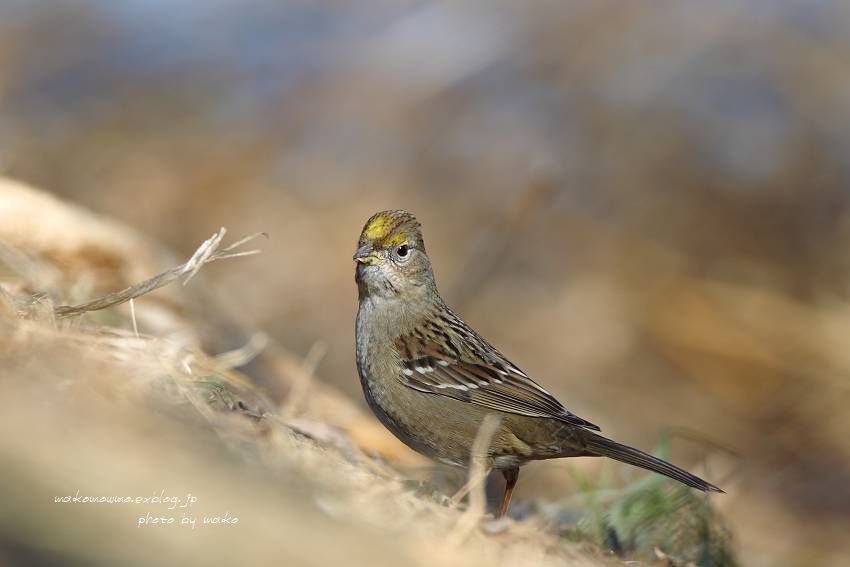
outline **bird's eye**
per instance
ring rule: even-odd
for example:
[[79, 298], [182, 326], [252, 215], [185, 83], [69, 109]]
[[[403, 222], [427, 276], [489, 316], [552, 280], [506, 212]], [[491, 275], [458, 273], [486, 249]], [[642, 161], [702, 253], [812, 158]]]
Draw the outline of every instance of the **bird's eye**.
[[409, 247], [407, 244], [403, 244], [396, 249], [396, 255], [400, 258], [404, 258], [408, 256], [409, 252]]

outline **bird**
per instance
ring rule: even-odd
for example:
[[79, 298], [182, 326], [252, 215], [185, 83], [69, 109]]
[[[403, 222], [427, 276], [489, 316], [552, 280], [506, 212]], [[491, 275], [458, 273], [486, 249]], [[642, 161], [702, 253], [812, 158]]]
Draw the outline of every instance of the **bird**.
[[561, 402], [488, 342], [447, 305], [439, 294], [430, 260], [427, 256], [420, 222], [405, 210], [385, 210], [372, 215], [363, 227], [353, 256], [359, 304], [355, 323], [356, 364], [366, 403], [381, 423], [410, 448], [434, 460], [457, 467], [470, 467], [474, 440], [488, 415], [494, 415], [498, 424], [484, 458], [488, 469], [500, 471], [506, 482], [497, 517], [506, 515], [521, 466], [536, 460], [582, 456], [602, 456], [652, 471], [704, 492], [725, 492], [716, 486], [683, 469], [640, 450], [602, 436], [598, 426], [570, 412]]

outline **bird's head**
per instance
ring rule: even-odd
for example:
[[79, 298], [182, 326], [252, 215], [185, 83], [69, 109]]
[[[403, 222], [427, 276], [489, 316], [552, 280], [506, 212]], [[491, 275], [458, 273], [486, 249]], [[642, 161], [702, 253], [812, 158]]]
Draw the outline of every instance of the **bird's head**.
[[368, 219], [361, 233], [357, 250], [352, 258], [357, 262], [356, 277], [361, 299], [365, 296], [378, 296], [388, 298], [413, 298], [423, 293], [429, 293], [435, 290], [434, 278], [430, 262], [426, 254], [420, 224], [412, 214], [402, 210], [387, 210], [375, 214]]

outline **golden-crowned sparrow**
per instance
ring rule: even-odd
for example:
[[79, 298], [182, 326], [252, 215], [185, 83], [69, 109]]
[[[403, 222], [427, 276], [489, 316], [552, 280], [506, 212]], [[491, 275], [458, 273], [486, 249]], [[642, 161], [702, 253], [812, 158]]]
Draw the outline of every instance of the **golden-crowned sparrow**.
[[486, 415], [494, 414], [501, 419], [487, 451], [487, 465], [502, 472], [507, 484], [498, 515], [505, 515], [521, 466], [531, 460], [579, 456], [605, 456], [659, 473], [702, 491], [723, 491], [706, 481], [659, 458], [601, 436], [596, 425], [571, 413], [556, 399], [486, 341], [446, 305], [437, 290], [431, 264], [425, 250], [419, 222], [409, 212], [394, 210], [375, 213], [364, 226], [354, 255], [360, 303], [356, 321], [356, 355], [359, 374], [367, 402], [381, 422], [408, 446], [427, 456], [451, 465], [468, 466], [472, 445]]

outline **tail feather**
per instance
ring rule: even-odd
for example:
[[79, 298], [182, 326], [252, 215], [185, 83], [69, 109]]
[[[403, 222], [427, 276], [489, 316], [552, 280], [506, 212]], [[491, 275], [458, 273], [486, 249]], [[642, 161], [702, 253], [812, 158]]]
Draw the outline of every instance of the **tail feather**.
[[605, 456], [622, 462], [653, 471], [678, 481], [688, 486], [704, 491], [710, 491], [723, 493], [724, 491], [716, 486], [670, 463], [634, 448], [595, 434], [589, 434], [585, 439], [588, 453], [592, 455]]

